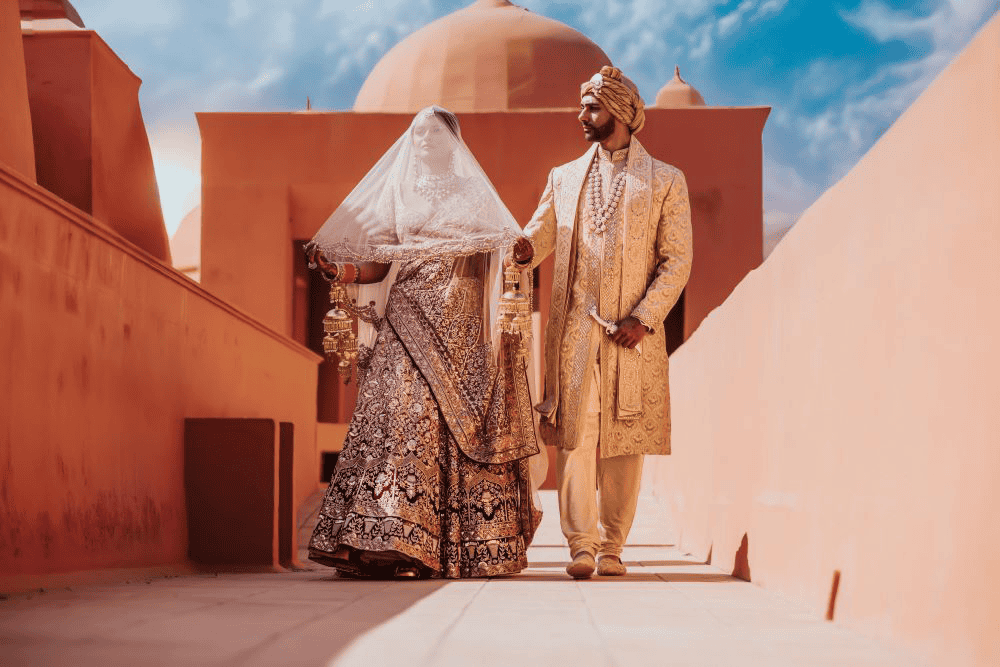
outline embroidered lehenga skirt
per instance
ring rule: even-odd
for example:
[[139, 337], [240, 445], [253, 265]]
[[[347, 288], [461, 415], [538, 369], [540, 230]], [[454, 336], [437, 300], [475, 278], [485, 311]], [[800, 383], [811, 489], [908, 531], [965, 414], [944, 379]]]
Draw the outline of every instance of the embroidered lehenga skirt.
[[354, 576], [388, 576], [394, 563], [413, 563], [426, 576], [453, 578], [514, 574], [527, 566], [526, 549], [542, 515], [533, 505], [526, 457], [536, 451], [524, 370], [507, 350], [512, 340], [502, 338], [500, 360], [482, 334], [482, 280], [452, 275], [453, 260], [442, 259], [404, 264], [392, 289], [376, 340], [360, 374], [358, 398], [345, 443], [320, 510], [319, 519], [309, 546], [310, 558]]

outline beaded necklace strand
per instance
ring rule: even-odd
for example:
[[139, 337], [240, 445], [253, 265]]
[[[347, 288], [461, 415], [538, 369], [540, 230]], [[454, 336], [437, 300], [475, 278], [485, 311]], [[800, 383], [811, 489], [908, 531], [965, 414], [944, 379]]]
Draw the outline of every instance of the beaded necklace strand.
[[613, 217], [624, 194], [626, 170], [623, 170], [613, 178], [610, 189], [611, 195], [607, 202], [603, 201], [601, 179], [596, 159], [589, 171], [586, 201], [587, 206], [590, 212], [590, 229], [593, 234], [599, 235], [606, 231], [608, 224]]

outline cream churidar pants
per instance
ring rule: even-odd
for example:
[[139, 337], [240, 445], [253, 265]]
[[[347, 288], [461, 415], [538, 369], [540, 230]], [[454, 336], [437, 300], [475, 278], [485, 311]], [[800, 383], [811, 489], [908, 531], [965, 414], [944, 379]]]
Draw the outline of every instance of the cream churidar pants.
[[639, 494], [643, 460], [643, 454], [628, 455], [597, 459], [596, 452], [600, 437], [601, 400], [600, 393], [600, 363], [594, 365], [594, 375], [591, 380], [580, 444], [574, 450], [559, 449], [557, 455], [557, 484], [562, 532], [568, 541], [571, 557], [584, 550], [592, 554], [608, 554], [620, 556], [634, 518]]

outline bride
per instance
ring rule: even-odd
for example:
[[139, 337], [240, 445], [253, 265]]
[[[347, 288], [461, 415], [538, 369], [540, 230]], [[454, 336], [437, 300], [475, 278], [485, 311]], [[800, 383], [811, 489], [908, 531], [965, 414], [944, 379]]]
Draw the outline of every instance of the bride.
[[307, 247], [310, 258], [329, 280], [348, 284], [361, 304], [373, 304], [361, 314], [358, 397], [344, 446], [320, 509], [319, 520], [309, 544], [309, 558], [349, 576], [392, 577], [480, 577], [513, 574], [526, 567], [526, 549], [542, 515], [533, 503], [527, 458], [537, 452], [523, 356], [517, 355], [515, 335], [497, 333], [496, 321], [505, 254], [523, 235], [462, 139], [455, 115], [436, 106], [419, 112], [405, 132], [328, 219]]

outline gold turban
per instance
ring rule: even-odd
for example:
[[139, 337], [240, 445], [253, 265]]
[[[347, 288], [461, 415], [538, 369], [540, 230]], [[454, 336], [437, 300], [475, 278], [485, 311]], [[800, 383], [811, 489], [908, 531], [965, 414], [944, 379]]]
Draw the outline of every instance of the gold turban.
[[611, 66], [603, 66], [599, 73], [594, 75], [589, 81], [581, 85], [581, 98], [589, 94], [594, 95], [610, 112], [613, 116], [629, 127], [633, 134], [638, 132], [643, 128], [645, 120], [644, 109], [644, 103], [634, 83], [622, 73], [621, 69]]

